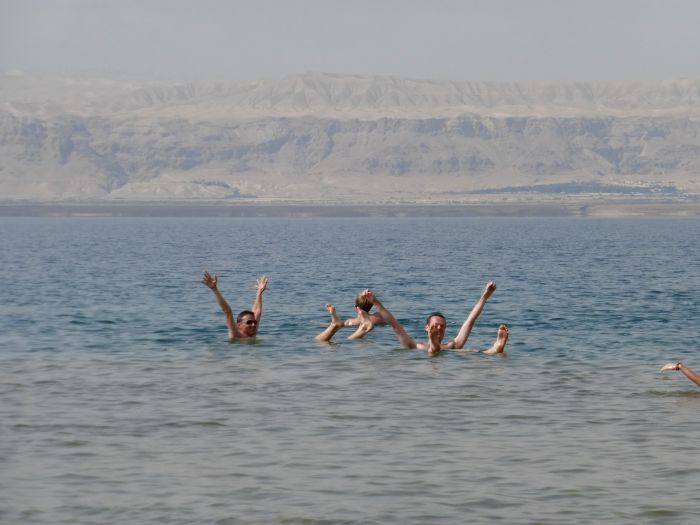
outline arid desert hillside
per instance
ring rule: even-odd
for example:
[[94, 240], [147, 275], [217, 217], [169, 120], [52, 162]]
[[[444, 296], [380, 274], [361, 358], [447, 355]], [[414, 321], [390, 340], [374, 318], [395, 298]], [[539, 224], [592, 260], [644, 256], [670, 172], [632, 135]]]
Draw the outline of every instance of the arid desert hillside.
[[0, 200], [74, 201], [271, 200], [295, 199], [362, 202], [449, 201], [499, 194], [663, 194], [684, 195], [700, 193], [700, 82], [689, 80], [623, 83], [515, 83], [459, 82], [309, 73], [277, 80], [240, 83], [169, 84], [85, 78], [31, 77], [17, 72], [0, 76]]

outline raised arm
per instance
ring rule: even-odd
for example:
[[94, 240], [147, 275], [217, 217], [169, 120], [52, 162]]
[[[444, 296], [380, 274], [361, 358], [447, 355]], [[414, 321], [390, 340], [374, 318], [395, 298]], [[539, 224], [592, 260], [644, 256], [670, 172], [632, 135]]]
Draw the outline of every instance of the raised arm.
[[216, 275], [212, 276], [205, 270], [202, 281], [207, 287], [211, 289], [214, 294], [216, 299], [224, 314], [228, 330], [229, 340], [241, 336], [235, 323], [232, 310], [218, 289], [218, 279]]
[[410, 337], [402, 326], [398, 322], [390, 311], [384, 307], [382, 303], [379, 301], [371, 290], [365, 290], [363, 294], [375, 307], [379, 315], [391, 326], [402, 345], [403, 345], [407, 348], [413, 349], [417, 348], [417, 343]]
[[694, 383], [700, 387], [700, 375], [684, 365], [679, 362], [677, 363], [669, 363], [663, 366], [661, 371], [672, 370], [680, 371], [689, 379]]
[[479, 299], [472, 309], [468, 316], [461, 327], [454, 341], [453, 349], [462, 349], [464, 346], [477, 319], [481, 313], [488, 299], [496, 289], [496, 283], [493, 281], [489, 281], [486, 285]]
[[266, 289], [269, 281], [267, 277], [263, 275], [257, 280], [256, 285], [256, 296], [252, 308], [256, 320], [259, 323], [262, 315], [263, 307], [262, 297], [263, 293]]

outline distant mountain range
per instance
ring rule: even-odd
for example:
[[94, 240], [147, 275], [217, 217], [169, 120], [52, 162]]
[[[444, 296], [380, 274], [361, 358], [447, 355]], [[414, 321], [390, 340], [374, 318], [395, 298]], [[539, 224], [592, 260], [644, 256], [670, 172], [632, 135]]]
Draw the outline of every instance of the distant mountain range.
[[0, 200], [148, 200], [191, 200], [290, 199], [365, 202], [454, 201], [489, 198], [495, 194], [661, 193], [679, 195], [700, 193], [700, 82], [691, 80], [621, 83], [507, 83], [432, 81], [401, 78], [308, 73], [278, 80], [241, 83], [163, 84], [80, 78], [32, 77], [16, 73], [0, 76]]

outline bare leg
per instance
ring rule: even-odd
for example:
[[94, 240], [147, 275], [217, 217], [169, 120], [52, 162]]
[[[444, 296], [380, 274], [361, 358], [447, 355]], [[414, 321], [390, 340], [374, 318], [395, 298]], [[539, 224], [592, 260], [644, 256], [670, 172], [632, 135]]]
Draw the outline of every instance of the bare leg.
[[331, 321], [328, 327], [322, 332], [315, 337], [315, 340], [323, 342], [329, 342], [338, 330], [343, 327], [343, 323], [336, 313], [335, 307], [331, 304], [327, 304], [326, 309], [331, 317]]
[[503, 353], [508, 339], [509, 333], [508, 328], [504, 325], [500, 325], [499, 329], [498, 329], [496, 341], [494, 343], [490, 348], [483, 352], [487, 354], [492, 354]]
[[353, 334], [348, 337], [348, 339], [357, 339], [361, 338], [373, 329], [374, 325], [370, 318], [369, 314], [365, 311], [358, 307], [356, 307], [357, 315], [358, 320], [359, 318], [359, 326]]

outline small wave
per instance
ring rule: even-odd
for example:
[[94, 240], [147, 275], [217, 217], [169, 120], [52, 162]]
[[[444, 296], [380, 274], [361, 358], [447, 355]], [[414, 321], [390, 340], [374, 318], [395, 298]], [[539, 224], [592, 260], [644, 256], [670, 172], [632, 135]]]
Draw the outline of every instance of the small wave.
[[65, 441], [57, 444], [60, 446], [69, 447], [80, 447], [88, 445], [88, 442], [79, 440], [72, 440], [68, 441]]
[[667, 391], [652, 390], [648, 390], [644, 393], [649, 396], [668, 397], [676, 397], [683, 398], [700, 399], [700, 390]]
[[682, 516], [683, 514], [682, 512], [670, 509], [651, 509], [640, 512], [637, 516], [640, 518], [667, 518], [671, 517]]
[[201, 427], [224, 427], [227, 425], [218, 421], [210, 420], [197, 421], [193, 420], [186, 420], [184, 421], [176, 421], [164, 423], [159, 426], [166, 427], [175, 427], [177, 428], [203, 426]]

